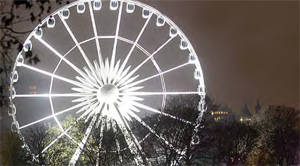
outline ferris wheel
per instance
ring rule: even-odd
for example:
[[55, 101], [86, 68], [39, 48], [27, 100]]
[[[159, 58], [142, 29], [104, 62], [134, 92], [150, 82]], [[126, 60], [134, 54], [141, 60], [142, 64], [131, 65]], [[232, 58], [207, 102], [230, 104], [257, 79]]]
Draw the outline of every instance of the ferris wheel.
[[[100, 135], [104, 133], [100, 126], [104, 117], [109, 120], [113, 127], [125, 128], [122, 132], [129, 150], [134, 156], [134, 162], [138, 165], [147, 165], [147, 160], [144, 156], [141, 141], [132, 131], [130, 123], [135, 120], [147, 129], [149, 133], [154, 135], [170, 147], [172, 146], [165, 138], [157, 134], [153, 128], [141, 118], [148, 114], [158, 114], [185, 124], [195, 126], [194, 132], [193, 143], [198, 143], [196, 136], [198, 126], [205, 110], [205, 88], [202, 70], [196, 53], [188, 39], [174, 22], [154, 8], [140, 2], [131, 0], [112, 0], [108, 1], [94, 0], [80, 0], [71, 3], [59, 9], [44, 19], [32, 32], [25, 41], [22, 51], [18, 55], [11, 75], [10, 96], [11, 108], [8, 113], [13, 118], [12, 131], [19, 133], [24, 143], [23, 147], [30, 152], [30, 148], [23, 136], [27, 129], [41, 123], [55, 125], [60, 129], [60, 133], [42, 150], [43, 154], [56, 144], [59, 139], [66, 138], [72, 140], [76, 147], [70, 157], [69, 165], [75, 165], [87, 143], [92, 131], [96, 128], [100, 128]], [[195, 123], [163, 111], [168, 97], [176, 95], [186, 95], [195, 94], [200, 96], [198, 118]], [[80, 141], [75, 141], [72, 137], [72, 129], [75, 125], [66, 126], [62, 124], [68, 116], [74, 117], [76, 121], [84, 120], [87, 125]], [[28, 53], [32, 56], [38, 56], [41, 62], [33, 66], [25, 60]], [[34, 159], [36, 154], [32, 154]]]

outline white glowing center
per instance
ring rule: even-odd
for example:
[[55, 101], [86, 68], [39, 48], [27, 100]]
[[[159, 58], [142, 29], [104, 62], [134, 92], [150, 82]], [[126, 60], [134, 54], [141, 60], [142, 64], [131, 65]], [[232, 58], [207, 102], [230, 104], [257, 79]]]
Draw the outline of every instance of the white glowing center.
[[115, 85], [109, 84], [107, 84], [103, 86], [98, 90], [97, 95], [97, 97], [100, 102], [111, 103], [115, 102], [117, 99], [119, 95], [119, 91], [117, 87]]

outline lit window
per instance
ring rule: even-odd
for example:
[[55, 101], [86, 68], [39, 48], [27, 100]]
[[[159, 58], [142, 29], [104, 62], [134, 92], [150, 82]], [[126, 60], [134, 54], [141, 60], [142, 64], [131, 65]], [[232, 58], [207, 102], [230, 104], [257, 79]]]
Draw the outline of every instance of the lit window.
[[30, 90], [35, 90], [36, 88], [36, 86], [35, 85], [31, 85], [30, 88]]

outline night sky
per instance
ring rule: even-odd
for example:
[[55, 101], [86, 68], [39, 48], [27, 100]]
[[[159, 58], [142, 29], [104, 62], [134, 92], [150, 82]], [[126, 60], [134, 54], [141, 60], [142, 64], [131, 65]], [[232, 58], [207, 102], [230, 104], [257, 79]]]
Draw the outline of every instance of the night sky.
[[271, 104], [279, 105], [283, 104], [294, 107], [299, 108], [299, 2], [295, 1], [285, 2], [281, 1], [267, 1], [263, 2], [253, 1], [210, 1], [143, 1], [159, 10], [174, 21], [183, 31], [192, 43], [199, 57], [203, 71], [208, 94], [218, 102], [222, 104], [227, 103], [233, 110], [240, 110], [246, 102], [252, 111], [258, 99], [265, 108]]

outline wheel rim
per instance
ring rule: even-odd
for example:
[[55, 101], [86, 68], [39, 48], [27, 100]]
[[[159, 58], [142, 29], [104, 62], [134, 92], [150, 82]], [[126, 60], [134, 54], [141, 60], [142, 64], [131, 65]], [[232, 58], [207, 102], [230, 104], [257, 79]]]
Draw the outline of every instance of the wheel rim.
[[[83, 119], [89, 124], [81, 141], [71, 157], [69, 165], [74, 165], [78, 159], [94, 127], [100, 124], [100, 118], [105, 117], [113, 121], [113, 125], [127, 128], [122, 134], [129, 137], [126, 141], [131, 153], [136, 154], [135, 161], [137, 165], [143, 165], [149, 163], [144, 156], [140, 142], [132, 132], [129, 124], [132, 119], [136, 120], [162, 141], [169, 144], [164, 138], [159, 136], [140, 116], [138, 112], [146, 111], [175, 119], [182, 123], [192, 123], [159, 110], [153, 104], [156, 100], [154, 96], [160, 96], [162, 110], [164, 107], [168, 96], [174, 95], [197, 94], [201, 96], [198, 119], [195, 123], [194, 135], [196, 135], [205, 107], [205, 88], [201, 66], [197, 56], [191, 44], [181, 30], [168, 18], [155, 9], [142, 3], [130, 0], [103, 2], [95, 0], [87, 0], [74, 2], [59, 9], [43, 20], [28, 37], [21, 52], [19, 53], [14, 66], [11, 79], [10, 92], [11, 109], [8, 114], [13, 118], [12, 130], [19, 133], [24, 143], [24, 147], [31, 153], [22, 132], [27, 128], [39, 123], [44, 123], [50, 119], [60, 128], [61, 132], [42, 152], [46, 152], [51, 146], [55, 146], [55, 142], [63, 136], [72, 137], [67, 133], [73, 126], [63, 127], [61, 117], [68, 113], [76, 113], [76, 121]], [[44, 116], [29, 120], [20, 122], [16, 112], [23, 112], [20, 108], [24, 102], [20, 101], [32, 98], [37, 99], [34, 104], [41, 100], [45, 100], [51, 112], [50, 115]], [[180, 72], [183, 68], [192, 65], [195, 69], [191, 74], [196, 80], [192, 91], [184, 90], [166, 90], [172, 88], [170, 81], [166, 84], [165, 76], [176, 71]], [[49, 77], [48, 89], [47, 93], [39, 93], [34, 94], [24, 93], [24, 89], [15, 83], [25, 83], [28, 75], [23, 70], [29, 71], [38, 82], [38, 77]], [[172, 49], [171, 43], [177, 41], [178, 50], [185, 53], [185, 60], [181, 60], [182, 63], [168, 67], [168, 65], [154, 59], [165, 49]], [[33, 50], [39, 46], [44, 48], [40, 50], [47, 50], [56, 61], [45, 67], [30, 65], [24, 61], [24, 57], [32, 50], [42, 53], [45, 51]], [[110, 21], [115, 23], [114, 35], [102, 34], [98, 29], [99, 22], [95, 18], [101, 14], [98, 13], [106, 7], [118, 16]], [[122, 31], [122, 18], [131, 14], [139, 15], [141, 19], [140, 31], [135, 34], [134, 40], [121, 36], [127, 31]], [[45, 36], [53, 34], [56, 27], [63, 28], [73, 43], [63, 51], [57, 44], [57, 50], [50, 41], [51, 37], [44, 39]], [[153, 34], [149, 29], [151, 23], [162, 29], [162, 34], [168, 27], [168, 37], [163, 39], [154, 49], [147, 47], [147, 37], [144, 33]], [[74, 20], [82, 14], [88, 15], [91, 23], [89, 27], [92, 36], [85, 38], [75, 32], [77, 28], [72, 27]], [[68, 107], [60, 109], [57, 98], [70, 98]], [[145, 91], [148, 86], [157, 89], [157, 84], [146, 82], [153, 79], [159, 79], [160, 85], [160, 91], [151, 90]], [[127, 55], [120, 58], [119, 48], [122, 42], [127, 44], [129, 49], [122, 51]], [[110, 40], [111, 52], [104, 55], [105, 50], [101, 46], [106, 44], [105, 40]], [[141, 53], [146, 56], [143, 60], [134, 65], [132, 59]], [[92, 53], [86, 53], [88, 49], [87, 45], [94, 45], [96, 52], [96, 57], [91, 57]], [[152, 74], [144, 67], [150, 62], [157, 73]], [[174, 80], [181, 79], [182, 75], [172, 75]], [[83, 63], [79, 63], [75, 50], [81, 57]], [[69, 84], [68, 88], [62, 88], [60, 84]], [[35, 92], [36, 87], [29, 88]], [[149, 72], [149, 76], [142, 76]], [[68, 44], [61, 40], [62, 44]], [[32, 154], [35, 160], [36, 154]], [[164, 65], [162, 70], [160, 65]], [[67, 72], [66, 68], [72, 72]], [[140, 73], [140, 69], [145, 71]]]

